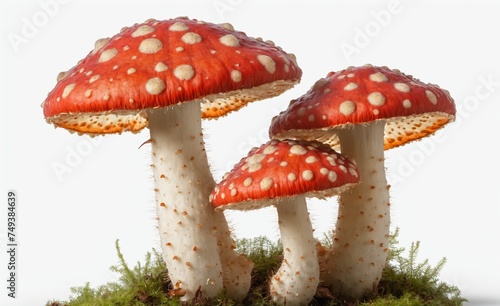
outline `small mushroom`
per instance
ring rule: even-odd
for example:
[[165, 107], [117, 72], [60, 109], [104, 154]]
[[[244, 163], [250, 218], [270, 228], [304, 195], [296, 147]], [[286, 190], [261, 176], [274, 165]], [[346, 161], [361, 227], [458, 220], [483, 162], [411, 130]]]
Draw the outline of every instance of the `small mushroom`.
[[359, 181], [359, 175], [355, 164], [326, 145], [314, 142], [282, 140], [284, 141], [272, 140], [261, 146], [253, 149], [224, 178], [211, 193], [211, 202], [218, 209], [252, 210], [271, 205], [276, 205], [279, 221], [279, 225], [284, 254], [284, 259], [278, 271], [270, 279], [270, 293], [273, 301], [282, 305], [305, 305], [311, 301], [316, 291], [319, 280], [319, 267], [315, 241], [305, 199], [312, 196], [322, 198], [329, 197], [347, 189]]
[[241, 300], [248, 292], [253, 264], [246, 258], [234, 252], [228, 225], [223, 214], [215, 213], [207, 198], [215, 185], [207, 160], [202, 131], [201, 118], [215, 118], [241, 108], [249, 102], [275, 96], [292, 87], [299, 81], [302, 73], [293, 56], [272, 44], [248, 37], [245, 33], [236, 31], [228, 24], [219, 25], [186, 18], [176, 18], [162, 21], [152, 19], [126, 28], [113, 37], [97, 40], [94, 49], [74, 67], [58, 76], [58, 82], [43, 103], [44, 116], [49, 123], [82, 134], [99, 135], [129, 131], [135, 133], [148, 126], [150, 131], [155, 189], [157, 217], [163, 255], [173, 284], [184, 293], [183, 301], [192, 300], [199, 287], [204, 297], [213, 297], [221, 292], [223, 285], [231, 298]]
[[351, 192], [340, 195], [340, 202], [333, 246], [325, 271], [329, 273], [323, 276], [325, 285], [331, 286], [333, 293], [359, 298], [376, 290], [385, 262], [388, 250], [390, 223], [390, 211], [389, 188], [386, 180], [384, 162], [384, 151], [430, 135], [454, 119], [456, 111], [454, 102], [449, 93], [436, 85], [424, 83], [413, 77], [388, 68], [367, 65], [360, 67], [351, 67], [338, 72], [332, 72], [318, 81], [314, 85], [306, 94], [291, 102], [288, 108], [273, 119], [270, 128], [270, 135], [275, 138], [293, 138], [320, 141], [341, 149], [341, 153], [356, 161], [360, 173], [361, 183], [354, 187]]

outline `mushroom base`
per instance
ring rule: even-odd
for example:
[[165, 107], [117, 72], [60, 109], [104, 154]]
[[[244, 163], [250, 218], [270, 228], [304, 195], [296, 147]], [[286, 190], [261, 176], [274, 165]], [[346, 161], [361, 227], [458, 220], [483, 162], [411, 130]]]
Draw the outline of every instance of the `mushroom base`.
[[251, 273], [255, 264], [243, 255], [239, 254], [235, 251], [235, 242], [232, 238], [230, 229], [224, 214], [223, 212], [216, 212], [214, 215], [214, 221], [217, 227], [216, 237], [217, 239], [223, 275], [223, 285], [227, 296], [233, 300], [240, 301], [246, 297], [250, 289], [251, 285], [252, 277]]

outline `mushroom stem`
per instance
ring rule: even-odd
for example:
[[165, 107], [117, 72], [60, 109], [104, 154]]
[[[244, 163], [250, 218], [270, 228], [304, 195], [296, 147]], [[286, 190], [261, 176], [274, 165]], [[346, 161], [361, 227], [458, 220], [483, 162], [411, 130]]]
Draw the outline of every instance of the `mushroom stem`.
[[214, 297], [222, 291], [222, 271], [215, 234], [216, 228], [213, 219], [214, 212], [208, 201], [210, 191], [214, 184], [208, 164], [203, 138], [200, 115], [200, 106], [199, 102], [179, 104], [174, 108], [147, 109], [152, 148], [153, 170], [155, 186], [156, 206], [163, 259], [166, 263], [170, 278], [176, 289], [181, 289], [185, 293], [181, 300], [185, 301], [192, 300], [195, 296], [196, 291], [200, 288], [204, 297]]
[[312, 300], [316, 292], [319, 281], [319, 267], [315, 240], [313, 236], [313, 231], [304, 196], [282, 198], [276, 206], [278, 214], [280, 232], [284, 253], [284, 259], [279, 269], [272, 277], [270, 283], [270, 290], [273, 301], [282, 305], [306, 305]]
[[147, 112], [152, 143], [153, 172], [155, 184], [156, 204], [162, 251], [173, 285], [186, 291], [181, 300], [191, 300], [200, 287], [204, 297], [213, 297], [220, 293], [224, 285], [229, 297], [241, 301], [246, 295], [250, 287], [253, 262], [234, 251], [234, 243], [224, 214], [215, 212], [208, 199], [210, 192], [216, 186], [210, 170], [204, 145], [200, 113], [200, 103], [195, 101], [178, 105], [174, 108], [150, 109]]
[[375, 291], [380, 280], [387, 256], [390, 225], [390, 213], [389, 190], [386, 179], [384, 164], [384, 121], [376, 121], [367, 125], [356, 125], [337, 130], [340, 141], [342, 154], [356, 161], [358, 169], [360, 173], [361, 183], [355, 186], [351, 190], [340, 195], [338, 217], [331, 253], [328, 258], [326, 270], [328, 274], [324, 275], [325, 283], [334, 293], [359, 299]]
[[215, 212], [208, 199], [209, 195], [215, 184], [208, 162], [203, 139], [199, 101], [177, 105], [175, 108], [151, 109], [147, 111], [151, 137], [156, 198], [156, 204], [162, 251], [173, 284], [186, 291], [183, 300], [191, 300], [200, 285], [204, 297], [212, 297], [220, 293], [223, 285], [228, 296], [235, 300], [242, 300], [247, 294], [250, 287], [253, 264], [250, 260], [234, 251], [234, 242], [224, 214]]

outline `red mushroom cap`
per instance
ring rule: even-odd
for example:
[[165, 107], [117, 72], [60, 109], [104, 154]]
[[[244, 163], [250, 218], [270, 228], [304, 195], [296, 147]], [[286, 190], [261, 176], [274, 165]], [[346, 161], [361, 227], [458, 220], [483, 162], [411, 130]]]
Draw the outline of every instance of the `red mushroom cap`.
[[176, 18], [163, 21], [151, 20], [125, 28], [114, 37], [98, 40], [93, 51], [70, 70], [59, 74], [56, 86], [48, 95], [43, 104], [44, 115], [48, 121], [62, 127], [82, 133], [119, 133], [123, 131], [139, 131], [147, 125], [147, 119], [143, 109], [165, 107], [186, 101], [202, 100], [202, 118], [218, 117], [243, 106], [248, 102], [275, 96], [292, 87], [300, 80], [302, 72], [292, 54], [288, 54], [272, 43], [248, 37], [245, 33], [236, 31], [228, 24], [218, 25], [185, 18]]
[[327, 77], [319, 80], [314, 85], [307, 93], [295, 100], [291, 101], [287, 109], [273, 119], [270, 128], [270, 136], [280, 138], [293, 138], [318, 139], [335, 147], [339, 144], [336, 136], [332, 136], [331, 130], [335, 128], [346, 128], [350, 125], [357, 124], [363, 124], [378, 120], [386, 120], [385, 131], [385, 149], [396, 147], [431, 134], [449, 122], [454, 120], [456, 112], [454, 101], [446, 90], [442, 89], [436, 85], [424, 83], [409, 75], [384, 67], [366, 65], [361, 67], [351, 67], [338, 72], [330, 72]]
[[346, 157], [338, 153], [328, 146], [317, 142], [286, 140], [281, 141], [272, 140], [257, 148], [253, 148], [246, 157], [241, 160], [224, 178], [213, 191], [210, 197], [212, 205], [220, 209], [236, 209], [245, 210], [254, 209], [274, 204], [278, 198], [295, 196], [302, 194], [307, 197], [325, 197], [334, 195], [359, 182], [359, 174], [355, 163]]

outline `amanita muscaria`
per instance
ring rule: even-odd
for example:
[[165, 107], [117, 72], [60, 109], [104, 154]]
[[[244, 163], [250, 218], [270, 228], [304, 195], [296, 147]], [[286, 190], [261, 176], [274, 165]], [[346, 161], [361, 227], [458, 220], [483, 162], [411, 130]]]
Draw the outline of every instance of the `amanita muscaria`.
[[320, 273], [315, 241], [306, 203], [305, 197], [314, 197], [323, 198], [335, 195], [358, 183], [359, 175], [355, 163], [338, 153], [328, 146], [317, 142], [286, 140], [272, 140], [257, 148], [254, 148], [224, 177], [211, 194], [211, 202], [218, 209], [252, 210], [271, 205], [276, 206], [282, 243], [284, 251], [284, 259], [278, 271], [271, 277], [269, 291], [273, 301], [282, 305], [305, 305], [313, 299], [320, 279]]
[[275, 138], [292, 138], [314, 140], [330, 144], [333, 148], [340, 148], [342, 154], [356, 161], [362, 181], [348, 193], [341, 194], [338, 215], [332, 249], [323, 278], [325, 285], [330, 286], [334, 293], [359, 298], [376, 290], [386, 260], [390, 227], [390, 209], [389, 188], [386, 178], [384, 164], [384, 151], [430, 135], [450, 122], [454, 120], [456, 110], [454, 102], [448, 92], [436, 85], [424, 83], [411, 76], [389, 68], [367, 65], [360, 67], [350, 67], [341, 71], [329, 73], [326, 78], [319, 79], [308, 92], [290, 103], [288, 108], [273, 119], [270, 128], [270, 135]]
[[248, 37], [245, 33], [236, 31], [228, 24], [219, 25], [186, 18], [177, 18], [166, 20], [151, 20], [125, 28], [116, 36], [97, 40], [94, 49], [71, 69], [59, 74], [57, 84], [44, 101], [43, 110], [47, 122], [81, 134], [97, 135], [129, 131], [135, 133], [146, 127], [150, 130], [158, 223], [164, 259], [177, 294], [183, 295], [182, 300], [191, 300], [200, 288], [204, 297], [213, 297], [222, 291], [223, 282], [229, 296], [235, 299], [243, 299], [250, 286], [250, 275], [253, 265], [248, 259], [235, 253], [233, 243], [227, 223], [222, 213], [215, 213], [208, 200], [209, 195], [215, 184], [210, 171], [205, 150], [200, 118], [214, 118], [243, 107], [246, 103], [278, 95], [298, 83], [302, 73], [292, 54], [288, 54], [272, 43]]

